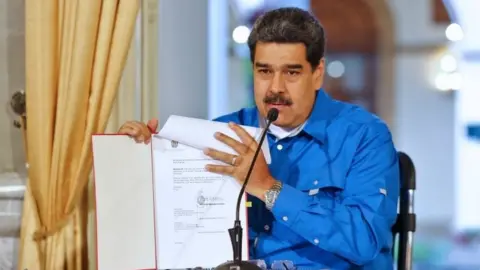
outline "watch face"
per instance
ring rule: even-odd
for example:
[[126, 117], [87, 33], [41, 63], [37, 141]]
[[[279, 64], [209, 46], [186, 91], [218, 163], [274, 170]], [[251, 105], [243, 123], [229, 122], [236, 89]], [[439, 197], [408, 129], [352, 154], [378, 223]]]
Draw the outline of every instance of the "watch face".
[[273, 200], [275, 196], [275, 191], [269, 190], [271, 191], [267, 191], [265, 198], [266, 196], [266, 204], [269, 205], [273, 203]]
[[265, 193], [265, 197], [264, 195], [266, 203], [268, 203], [269, 199], [270, 199], [271, 195], [270, 191], [268, 191]]

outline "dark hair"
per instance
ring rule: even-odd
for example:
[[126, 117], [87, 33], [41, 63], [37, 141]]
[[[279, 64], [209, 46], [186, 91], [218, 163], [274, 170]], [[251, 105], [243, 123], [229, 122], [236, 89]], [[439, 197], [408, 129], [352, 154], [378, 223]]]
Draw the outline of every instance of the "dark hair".
[[321, 59], [324, 55], [325, 49], [325, 35], [324, 30], [319, 21], [307, 11], [299, 8], [289, 7], [287, 8], [281, 8], [269, 11], [260, 16], [255, 22], [248, 39], [248, 44], [250, 51], [251, 62], [254, 62], [255, 50], [257, 42], [292, 43], [302, 43], [306, 46], [307, 60], [311, 65], [312, 69], [317, 67]]

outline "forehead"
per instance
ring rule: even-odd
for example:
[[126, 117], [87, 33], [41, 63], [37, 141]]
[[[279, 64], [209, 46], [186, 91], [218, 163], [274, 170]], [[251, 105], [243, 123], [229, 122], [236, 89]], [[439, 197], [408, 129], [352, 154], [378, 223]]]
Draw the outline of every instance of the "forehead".
[[307, 58], [305, 45], [302, 43], [285, 43], [287, 44], [279, 43], [257, 43], [255, 49], [255, 62], [263, 63], [275, 66], [279, 66], [287, 64], [300, 64], [304, 65], [308, 63]]

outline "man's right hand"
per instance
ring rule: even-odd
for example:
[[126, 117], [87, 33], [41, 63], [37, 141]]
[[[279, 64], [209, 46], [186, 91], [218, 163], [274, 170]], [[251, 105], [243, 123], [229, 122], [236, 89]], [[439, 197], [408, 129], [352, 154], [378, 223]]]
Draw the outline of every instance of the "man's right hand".
[[129, 121], [123, 124], [117, 133], [127, 135], [134, 139], [138, 143], [142, 143], [148, 144], [150, 141], [152, 133], [155, 133], [158, 127], [158, 119], [150, 119], [146, 124], [138, 121]]

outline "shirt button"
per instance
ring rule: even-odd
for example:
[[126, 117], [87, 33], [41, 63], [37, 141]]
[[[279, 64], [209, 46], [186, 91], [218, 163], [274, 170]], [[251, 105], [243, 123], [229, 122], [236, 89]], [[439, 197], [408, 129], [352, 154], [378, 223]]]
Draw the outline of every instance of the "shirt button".
[[314, 240], [315, 245], [316, 244], [320, 243], [319, 242], [319, 241], [316, 237]]
[[284, 216], [283, 219], [284, 221], [288, 221], [288, 217], [286, 216]]
[[279, 144], [278, 146], [277, 144], [277, 149], [280, 150], [284, 149], [283, 148], [283, 146]]
[[269, 225], [265, 225], [264, 227], [265, 231], [269, 231], [270, 227]]
[[318, 183], [318, 181], [316, 180], [312, 183], [315, 185], [319, 184]]

